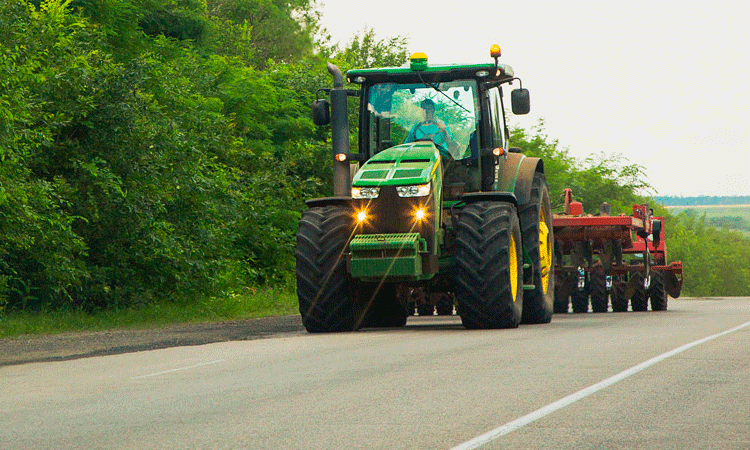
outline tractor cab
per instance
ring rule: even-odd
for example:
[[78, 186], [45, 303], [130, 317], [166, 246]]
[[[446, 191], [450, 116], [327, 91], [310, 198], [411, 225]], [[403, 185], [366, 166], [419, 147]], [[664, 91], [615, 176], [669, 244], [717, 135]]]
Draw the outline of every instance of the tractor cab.
[[[411, 56], [409, 67], [353, 70], [347, 73], [347, 81], [360, 85], [359, 153], [355, 158], [365, 161], [386, 149], [419, 141], [432, 142], [440, 153], [442, 169], [446, 172], [448, 188], [445, 193], [448, 198], [457, 198], [465, 192], [492, 191], [496, 180], [495, 172], [499, 162], [498, 158], [507, 152], [509, 134], [506, 119], [503, 92], [513, 81], [517, 81], [510, 66], [496, 63], [471, 65], [429, 65], [426, 56], [420, 52]], [[514, 113], [523, 114], [529, 111], [528, 90], [516, 89], [512, 92]], [[499, 56], [499, 48], [493, 56]]]

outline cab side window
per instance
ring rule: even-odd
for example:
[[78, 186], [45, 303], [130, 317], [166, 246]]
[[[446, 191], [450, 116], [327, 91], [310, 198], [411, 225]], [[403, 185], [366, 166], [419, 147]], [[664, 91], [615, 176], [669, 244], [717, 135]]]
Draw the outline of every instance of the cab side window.
[[504, 121], [502, 105], [500, 95], [499, 88], [496, 87], [488, 90], [490, 114], [490, 125], [492, 136], [492, 143], [493, 147], [499, 147], [504, 148]]

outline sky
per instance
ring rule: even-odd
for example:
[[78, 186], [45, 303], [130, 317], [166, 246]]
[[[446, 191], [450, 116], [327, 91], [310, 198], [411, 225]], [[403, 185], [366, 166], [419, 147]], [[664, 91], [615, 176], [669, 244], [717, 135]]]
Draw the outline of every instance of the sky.
[[431, 63], [463, 63], [492, 62], [488, 52], [493, 43], [502, 48], [501, 63], [511, 65], [531, 95], [531, 114], [514, 118], [514, 123], [530, 131], [542, 118], [545, 134], [573, 157], [583, 159], [593, 155], [623, 156], [627, 163], [644, 166], [653, 195], [750, 195], [750, 1], [679, 2], [639, 1], [500, 2], [431, 0], [418, 2], [385, 0], [356, 2], [340, 0], [321, 0], [322, 23], [336, 42], [347, 45], [353, 36], [371, 27], [379, 39], [401, 36], [408, 38], [407, 53], [424, 52]]

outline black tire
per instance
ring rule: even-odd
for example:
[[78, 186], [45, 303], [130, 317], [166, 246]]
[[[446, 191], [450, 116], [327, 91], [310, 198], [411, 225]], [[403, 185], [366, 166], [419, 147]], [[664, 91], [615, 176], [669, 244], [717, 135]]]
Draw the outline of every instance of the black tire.
[[555, 291], [554, 314], [564, 314], [569, 312], [570, 300], [570, 296], [565, 290], [560, 288], [564, 283], [565, 277], [560, 275], [556, 275], [555, 287]]
[[304, 212], [300, 220], [297, 234], [296, 259], [296, 270], [297, 292], [302, 322], [308, 332], [326, 332], [351, 331], [357, 328], [354, 303], [351, 293], [351, 280], [346, 268], [346, 260], [344, 254], [350, 239], [352, 227], [350, 209], [342, 206], [313, 207]]
[[516, 328], [520, 323], [523, 307], [523, 262], [521, 233], [516, 209], [513, 204], [505, 202], [481, 201], [464, 206], [459, 219], [456, 242], [456, 296], [463, 325], [468, 329], [487, 328]]
[[587, 289], [590, 283], [588, 274], [587, 273], [583, 290], [578, 287], [576, 282], [576, 286], [574, 290], [571, 294], [572, 309], [574, 313], [587, 313], [589, 310], [589, 294]]
[[663, 272], [651, 272], [651, 283], [649, 291], [652, 311], [666, 311], [668, 304], [668, 297], [665, 286], [665, 276]]
[[534, 289], [524, 291], [524, 305], [522, 319], [522, 323], [550, 323], [554, 309], [554, 293], [555, 289], [554, 276], [554, 242], [551, 207], [545, 175], [541, 173], [534, 173], [531, 191], [528, 203], [520, 207], [519, 215], [524, 247], [531, 259], [531, 276], [524, 282], [534, 285]]
[[643, 284], [644, 280], [644, 276], [639, 272], [632, 275], [632, 277], [637, 278], [638, 282], [636, 289], [631, 298], [631, 305], [632, 311], [647, 311], [648, 307], [648, 294]]
[[613, 278], [613, 285], [611, 295], [611, 300], [612, 308], [613, 312], [626, 312], [628, 309], [628, 300], [625, 296], [626, 283], [618, 275]]
[[438, 316], [448, 316], [453, 315], [454, 306], [453, 299], [451, 295], [447, 293], [441, 293], [440, 297], [435, 306], [436, 311]]
[[589, 291], [592, 311], [595, 313], [604, 313], [608, 311], [608, 301], [609, 303], [608, 293], [606, 287], [606, 277], [604, 273], [594, 272], [590, 274], [589, 282], [590, 284]]
[[434, 315], [435, 309], [434, 305], [430, 304], [420, 303], [422, 304], [417, 304], [417, 312], [419, 316], [430, 316]]
[[363, 311], [364, 316], [361, 327], [402, 327], [406, 324], [408, 316], [408, 312], [406, 304], [401, 302], [397, 295], [394, 283], [354, 283], [354, 289], [356, 290], [355, 297], [359, 306], [359, 310]]

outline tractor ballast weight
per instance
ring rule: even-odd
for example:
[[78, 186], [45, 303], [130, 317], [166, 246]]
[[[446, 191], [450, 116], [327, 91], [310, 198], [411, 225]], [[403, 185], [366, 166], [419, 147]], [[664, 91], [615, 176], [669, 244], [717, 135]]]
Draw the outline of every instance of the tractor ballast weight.
[[[299, 305], [303, 323], [309, 332], [345, 331], [367, 326], [403, 326], [410, 314], [453, 314], [454, 306], [466, 328], [492, 328], [515, 327], [520, 323], [545, 323], [551, 321], [554, 294], [552, 218], [542, 159], [527, 157], [511, 147], [503, 102], [503, 87], [519, 80], [508, 65], [498, 64], [499, 48], [493, 47], [494, 64], [430, 66], [424, 54], [414, 54], [406, 67], [349, 70], [345, 79], [360, 89], [345, 89], [341, 71], [329, 62], [328, 69], [334, 80], [332, 89], [320, 89], [331, 99], [320, 98], [313, 103], [313, 120], [318, 125], [332, 125], [334, 197], [309, 200], [297, 234], [296, 271]], [[358, 151], [349, 151], [348, 97], [359, 97]], [[518, 88], [511, 91], [513, 113], [524, 114], [529, 110], [529, 90]]]

